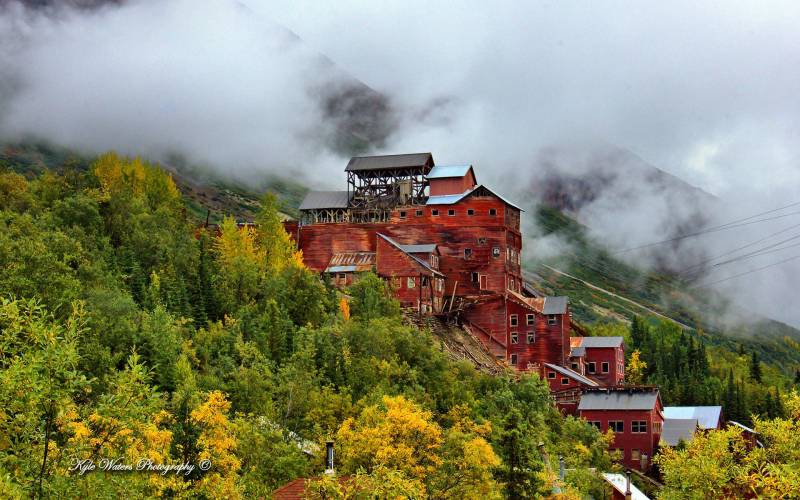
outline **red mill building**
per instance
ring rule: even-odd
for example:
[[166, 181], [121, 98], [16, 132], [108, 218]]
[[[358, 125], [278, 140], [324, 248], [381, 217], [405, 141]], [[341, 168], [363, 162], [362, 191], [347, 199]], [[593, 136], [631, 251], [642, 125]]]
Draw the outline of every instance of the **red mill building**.
[[558, 393], [562, 379], [568, 379], [563, 389], [573, 395], [577, 386], [587, 386], [585, 369], [571, 370], [570, 317], [567, 297], [534, 297], [524, 285], [521, 272], [520, 208], [478, 182], [472, 166], [435, 166], [431, 153], [353, 157], [346, 167], [347, 191], [310, 191], [300, 206], [301, 219], [286, 226], [302, 251], [306, 266], [318, 272], [328, 274], [335, 284], [343, 286], [351, 283], [358, 273], [372, 270], [391, 283], [402, 306], [427, 315], [446, 316], [463, 324], [496, 356], [522, 371], [536, 371], [545, 376], [546, 363], [562, 369], [550, 385]]

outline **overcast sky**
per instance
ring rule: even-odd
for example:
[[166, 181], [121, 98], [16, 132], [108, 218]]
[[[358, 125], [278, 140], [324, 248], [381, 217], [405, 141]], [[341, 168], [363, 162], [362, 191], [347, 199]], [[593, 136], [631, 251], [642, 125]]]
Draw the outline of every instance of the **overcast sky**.
[[[92, 151], [112, 149], [156, 156], [175, 150], [223, 169], [251, 174], [278, 167], [297, 167], [310, 174], [312, 183], [338, 186], [345, 161], [316, 140], [327, 133], [315, 96], [321, 86], [336, 84], [342, 74], [319, 63], [319, 53], [328, 57], [343, 71], [392, 98], [400, 126], [389, 139], [385, 152], [432, 151], [438, 163], [474, 163], [482, 179], [504, 185], [530, 182], [534, 159], [544, 146], [581, 149], [593, 144], [611, 144], [633, 151], [643, 159], [721, 198], [726, 209], [709, 217], [722, 222], [800, 200], [800, 2], [490, 2], [232, 1], [152, 0], [76, 13], [58, 10], [33, 13], [11, 2], [0, 8], [0, 135], [9, 140], [31, 134]], [[798, 262], [725, 284], [737, 296], [745, 285], [755, 298], [746, 303], [781, 319], [800, 323], [794, 284], [800, 279]], [[626, 211], [642, 215], [631, 223], [647, 242], [658, 225], [647, 222], [671, 217], [662, 207], [636, 206]], [[712, 253], [749, 240], [741, 234], [709, 242]], [[779, 227], [752, 228], [755, 235], [776, 231]], [[638, 243], [628, 234], [622, 245]], [[750, 267], [771, 262], [767, 256]], [[773, 261], [794, 254], [775, 254]], [[300, 36], [300, 44], [286, 30]]]

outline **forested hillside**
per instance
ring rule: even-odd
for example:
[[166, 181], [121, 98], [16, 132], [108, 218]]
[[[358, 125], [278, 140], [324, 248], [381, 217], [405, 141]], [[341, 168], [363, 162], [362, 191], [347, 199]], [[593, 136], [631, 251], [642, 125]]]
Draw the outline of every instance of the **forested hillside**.
[[[621, 262], [589, 237], [585, 228], [567, 216], [552, 208], [540, 207], [536, 210], [537, 225], [548, 235], [557, 235], [570, 243], [558, 257], [544, 260], [531, 259], [527, 265], [539, 278], [538, 284], [548, 292], [570, 296], [573, 316], [596, 335], [621, 335], [626, 337], [628, 362], [634, 350], [638, 350], [647, 367], [638, 382], [659, 385], [666, 405], [723, 405], [728, 418], [749, 424], [753, 413], [764, 417], [784, 415], [780, 395], [800, 385], [800, 331], [782, 323], [762, 318], [740, 323], [734, 327], [721, 326], [720, 318], [729, 313], [723, 300], [705, 291], [693, 290], [689, 285], [667, 274], [643, 271]], [[672, 320], [655, 317], [640, 306], [659, 312]], [[619, 296], [588, 287], [587, 282]], [[559, 269], [582, 281], [557, 273], [552, 269]], [[619, 297], [634, 300], [634, 304]]]
[[[4, 167], [0, 177], [0, 497], [103, 498], [125, 497], [258, 498], [295, 477], [319, 477], [325, 440], [336, 441], [338, 474], [352, 476], [351, 486], [364, 495], [451, 498], [522, 498], [550, 494], [557, 485], [567, 496], [604, 495], [604, 485], [589, 469], [612, 470], [605, 436], [577, 419], [562, 417], [552, 406], [547, 386], [538, 377], [484, 376], [468, 364], [453, 362], [428, 332], [408, 326], [379, 278], [367, 276], [343, 296], [305, 269], [281, 225], [276, 198], [267, 195], [254, 215], [259, 230], [238, 227], [232, 218], [223, 219], [218, 234], [209, 234], [193, 219], [172, 176], [149, 162], [108, 154], [87, 161], [86, 168], [45, 169], [27, 178]], [[168, 472], [124, 473], [103, 470], [102, 459], [118, 459], [117, 466], [170, 467]], [[337, 485], [324, 481], [312, 484], [308, 495], [328, 498]], [[564, 482], [556, 480], [558, 456], [563, 456], [568, 470]], [[80, 464], [100, 464], [81, 474]]]

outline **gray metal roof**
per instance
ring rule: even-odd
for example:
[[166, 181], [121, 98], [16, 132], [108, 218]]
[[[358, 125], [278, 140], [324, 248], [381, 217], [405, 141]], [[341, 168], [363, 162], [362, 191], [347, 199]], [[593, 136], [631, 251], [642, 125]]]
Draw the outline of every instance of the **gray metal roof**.
[[600, 385], [598, 383], [568, 368], [549, 363], [545, 363], [545, 366], [563, 375], [571, 378], [583, 384], [593, 387], [597, 387]]
[[507, 205], [517, 209], [523, 211], [520, 207], [512, 203], [485, 186], [481, 184], [479, 184], [459, 194], [433, 196], [429, 196], [426, 205], [451, 205], [460, 201], [466, 197], [480, 190], [484, 190], [501, 200]]
[[408, 253], [432, 253], [436, 251], [437, 244], [415, 244], [413, 245], [399, 245], [403, 250]]
[[471, 165], [445, 166], [440, 165], [434, 167], [427, 175], [428, 180], [429, 179], [463, 177], [467, 174], [472, 167]]
[[570, 357], [581, 357], [586, 355], [586, 351], [584, 347], [576, 347], [572, 348], [570, 353]]
[[670, 407], [664, 407], [664, 417], [671, 419], [696, 419], [702, 429], [716, 429], [721, 419], [722, 406], [684, 406], [680, 407], [672, 406]]
[[581, 341], [580, 346], [586, 348], [615, 348], [620, 346], [623, 342], [623, 337], [619, 336], [611, 336], [607, 337], [580, 337]]
[[433, 166], [433, 159], [431, 153], [416, 153], [414, 154], [404, 154], [356, 157], [351, 158], [345, 170], [346, 171], [360, 171], [411, 168], [421, 168], [428, 164]]
[[666, 418], [663, 423], [661, 440], [670, 446], [676, 446], [682, 440], [688, 443], [693, 438], [698, 426], [698, 420], [693, 418], [691, 419], [680, 419]]
[[543, 309], [542, 313], [546, 315], [555, 314], [565, 314], [567, 309], [568, 297], [562, 296], [557, 296], [553, 297], [545, 297]]
[[309, 191], [300, 205], [299, 210], [336, 208], [347, 208], [349, 200], [347, 191]]
[[578, 408], [579, 411], [590, 410], [651, 410], [655, 408], [658, 400], [658, 393], [654, 391], [620, 390], [599, 390], [587, 392], [582, 395]]
[[[602, 476], [615, 490], [624, 496], [628, 487], [628, 480], [625, 475], [617, 473], [603, 473]], [[633, 500], [649, 500], [649, 498], [631, 482], [630, 486], [631, 498]]]
[[426, 205], [449, 205], [454, 204], [458, 202], [462, 199], [466, 197], [475, 188], [471, 188], [464, 192], [465, 193], [447, 195], [429, 196]]

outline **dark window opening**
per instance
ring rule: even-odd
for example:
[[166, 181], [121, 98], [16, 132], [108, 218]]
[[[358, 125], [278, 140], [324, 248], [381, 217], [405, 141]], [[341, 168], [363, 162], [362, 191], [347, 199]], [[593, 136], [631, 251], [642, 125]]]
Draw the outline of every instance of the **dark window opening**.
[[562, 378], [561, 381], [561, 385], [569, 385], [569, 379], [567, 378]]
[[492, 252], [493, 257], [497, 258], [498, 257], [500, 256], [501, 252], [500, 247], [493, 247]]
[[516, 365], [518, 360], [518, 358], [517, 354], [511, 354], [511, 363], [512, 365]]
[[472, 272], [471, 275], [471, 279], [473, 283], [477, 283], [479, 278], [478, 277], [478, 273], [476, 272]]
[[406, 211], [400, 211], [399, 213], [399, 217], [402, 219], [406, 218]]
[[622, 421], [609, 421], [609, 429], [616, 433], [620, 433], [624, 432], [624, 422]]
[[481, 237], [477, 240], [479, 245], [485, 245], [487, 240], [486, 239], [485, 237]]
[[527, 335], [527, 343], [530, 344], [536, 343], [535, 342], [535, 334], [529, 332]]
[[601, 365], [601, 372], [604, 373], [608, 373], [609, 371], [609, 363], [607, 362], [602, 362]]
[[448, 212], [448, 216], [454, 216], [455, 214], [455, 210], [453, 209], [449, 209]]
[[432, 217], [433, 216], [437, 216], [439, 215], [439, 211], [437, 209], [433, 209], [431, 212]]
[[518, 317], [516, 314], [512, 314], [511, 316], [510, 314], [510, 325], [513, 326], [517, 326], [518, 322]]
[[467, 215], [469, 216], [473, 216], [474, 214], [474, 209], [468, 209], [467, 211]]
[[595, 362], [589, 362], [587, 365], [587, 370], [589, 374], [594, 374], [596, 370], [596, 366]]
[[464, 251], [464, 257], [467, 258], [471, 257], [472, 253], [472, 250], [469, 248], [465, 248]]
[[511, 335], [511, 344], [518, 344], [518, 333], [514, 332]]
[[492, 208], [489, 211], [489, 215], [492, 216], [496, 216], [497, 214], [497, 213], [496, 209]]
[[423, 215], [423, 211], [421, 210], [416, 210], [416, 216], [419, 217]]
[[529, 326], [531, 326], [535, 324], [535, 319], [534, 314], [527, 314], [526, 319], [528, 327]]
[[548, 315], [548, 325], [556, 325], [557, 323], [557, 316], [555, 315]]
[[555, 379], [556, 377], [556, 373], [552, 371], [549, 371], [548, 374], [548, 378], [551, 379]]

